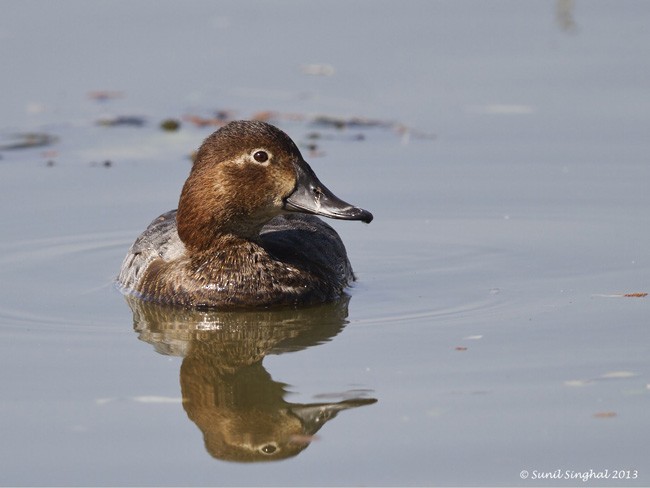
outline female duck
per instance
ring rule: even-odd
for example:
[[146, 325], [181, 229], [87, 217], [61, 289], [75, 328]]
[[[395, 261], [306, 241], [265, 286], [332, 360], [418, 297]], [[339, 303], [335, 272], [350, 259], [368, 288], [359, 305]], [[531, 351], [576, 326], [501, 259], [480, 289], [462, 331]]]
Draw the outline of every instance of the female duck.
[[236, 121], [221, 128], [203, 142], [181, 194], [178, 209], [165, 213], [152, 222], [130, 248], [120, 270], [118, 281], [123, 289], [144, 300], [190, 307], [227, 308], [316, 303], [336, 299], [354, 277], [345, 248], [337, 233], [315, 215], [347, 220], [360, 220], [369, 224], [373, 217], [371, 213], [340, 200], [320, 182], [292, 140], [278, 128], [262, 122]]

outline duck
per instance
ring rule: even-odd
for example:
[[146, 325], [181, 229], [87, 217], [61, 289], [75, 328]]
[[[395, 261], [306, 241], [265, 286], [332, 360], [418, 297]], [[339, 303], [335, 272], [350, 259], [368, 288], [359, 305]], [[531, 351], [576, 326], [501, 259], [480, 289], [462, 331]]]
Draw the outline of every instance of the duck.
[[310, 305], [332, 301], [341, 297], [355, 278], [344, 244], [336, 231], [318, 216], [369, 223], [374, 219], [371, 212], [343, 201], [322, 184], [291, 138], [277, 127], [262, 121], [241, 120], [229, 122], [206, 138], [198, 149], [188, 177], [182, 189], [177, 209], [162, 214], [151, 223], [129, 248], [118, 275], [117, 284], [122, 292], [141, 300], [194, 309], [228, 309]]

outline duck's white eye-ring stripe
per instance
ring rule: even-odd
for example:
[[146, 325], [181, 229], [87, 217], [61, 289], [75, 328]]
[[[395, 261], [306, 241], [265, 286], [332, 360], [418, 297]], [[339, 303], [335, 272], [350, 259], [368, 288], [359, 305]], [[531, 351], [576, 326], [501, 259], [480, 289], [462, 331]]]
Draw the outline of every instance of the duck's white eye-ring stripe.
[[264, 165], [268, 165], [273, 155], [268, 150], [261, 148], [257, 148], [259, 149], [254, 149], [251, 153], [251, 157], [256, 163]]

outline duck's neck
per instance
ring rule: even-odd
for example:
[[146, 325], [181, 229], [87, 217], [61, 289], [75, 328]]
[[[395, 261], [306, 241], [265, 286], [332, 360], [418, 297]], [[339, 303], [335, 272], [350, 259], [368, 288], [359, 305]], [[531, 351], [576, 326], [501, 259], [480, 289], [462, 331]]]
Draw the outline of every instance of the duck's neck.
[[236, 194], [221, 186], [215, 187], [209, 192], [204, 184], [197, 184], [196, 179], [204, 176], [200, 170], [193, 170], [185, 184], [180, 198], [176, 217], [178, 234], [185, 246], [195, 252], [201, 252], [247, 242], [259, 242], [259, 233], [265, 222], [269, 220], [273, 215], [254, 217], [251, 211], [237, 201]]
[[250, 243], [259, 243], [259, 233], [263, 225], [232, 225], [231, 222], [238, 219], [230, 219], [223, 221], [209, 216], [204, 213], [190, 213], [184, 212], [179, 208], [177, 216], [177, 229], [179, 236], [186, 247], [194, 252], [215, 251], [236, 247]]
[[234, 233], [222, 232], [217, 233], [203, 234], [200, 239], [195, 236], [191, 239], [187, 241], [183, 240], [185, 246], [195, 254], [211, 254], [217, 256], [228, 254], [240, 253], [254, 249], [257, 250], [260, 246], [259, 236], [244, 237]]

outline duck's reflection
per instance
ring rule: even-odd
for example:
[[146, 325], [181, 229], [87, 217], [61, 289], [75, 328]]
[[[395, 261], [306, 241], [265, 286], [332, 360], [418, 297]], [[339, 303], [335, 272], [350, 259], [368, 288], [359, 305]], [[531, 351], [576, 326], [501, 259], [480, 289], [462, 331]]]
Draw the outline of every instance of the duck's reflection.
[[262, 364], [265, 355], [295, 351], [326, 342], [339, 333], [346, 324], [348, 296], [337, 302], [299, 310], [271, 310], [244, 312], [221, 312], [178, 309], [153, 304], [126, 296], [133, 313], [134, 327], [140, 339], [151, 343], [160, 354], [183, 356], [180, 379], [184, 407], [188, 416], [203, 433], [206, 449], [215, 458], [234, 461], [257, 461], [282, 459], [296, 455], [308, 446], [317, 431], [342, 410], [375, 403], [375, 399], [356, 397], [333, 403], [298, 404], [285, 401], [285, 385], [273, 380]]

